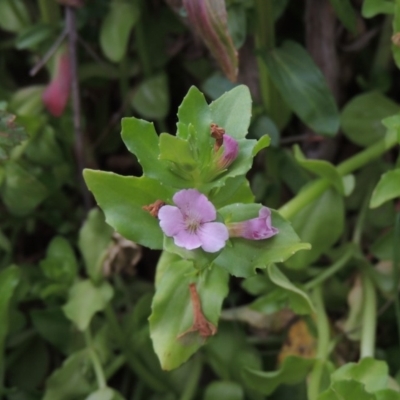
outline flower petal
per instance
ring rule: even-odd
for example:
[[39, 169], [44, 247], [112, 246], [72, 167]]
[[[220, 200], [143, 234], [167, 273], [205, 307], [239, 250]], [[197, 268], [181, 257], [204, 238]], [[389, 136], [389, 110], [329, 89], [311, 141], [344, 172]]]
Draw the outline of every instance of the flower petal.
[[210, 223], [205, 223], [198, 229], [197, 233], [201, 241], [201, 246], [204, 251], [212, 253], [216, 252], [222, 249], [229, 237], [228, 229], [223, 223], [217, 222], [208, 222]]
[[212, 203], [208, 200], [206, 196], [195, 189], [185, 189], [176, 193], [173, 198], [174, 203], [178, 206], [185, 218], [196, 221], [200, 223], [212, 221], [216, 219], [216, 212], [215, 208]]
[[158, 212], [159, 224], [161, 228], [165, 235], [170, 237], [175, 235], [180, 231], [184, 230], [184, 223], [183, 216], [180, 210], [176, 207], [168, 205], [164, 205]]
[[182, 247], [188, 250], [192, 250], [200, 247], [202, 243], [197, 233], [192, 232], [182, 229], [184, 230], [179, 231], [175, 236], [174, 234], [174, 242], [176, 246]]
[[233, 162], [237, 157], [239, 150], [239, 145], [236, 139], [226, 134], [224, 135], [223, 136], [223, 148], [224, 150], [220, 160], [219, 161], [219, 166], [222, 170], [226, 168], [233, 163]]

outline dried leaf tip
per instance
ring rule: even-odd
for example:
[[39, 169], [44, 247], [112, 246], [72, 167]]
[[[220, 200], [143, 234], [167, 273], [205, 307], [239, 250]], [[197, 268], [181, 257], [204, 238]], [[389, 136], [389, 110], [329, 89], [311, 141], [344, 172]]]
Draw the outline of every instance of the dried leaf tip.
[[161, 200], [157, 200], [153, 203], [148, 205], [142, 206], [142, 209], [149, 212], [152, 216], [157, 218], [158, 217], [158, 213], [159, 211], [166, 203]]
[[190, 293], [193, 310], [193, 316], [194, 320], [193, 324], [189, 329], [178, 336], [178, 339], [189, 333], [194, 332], [198, 332], [201, 337], [204, 338], [215, 335], [217, 333], [217, 329], [215, 325], [214, 325], [206, 319], [202, 311], [200, 299], [198, 292], [194, 283], [190, 283], [189, 286]]
[[219, 149], [223, 144], [223, 137], [225, 133], [225, 129], [221, 127], [214, 123], [213, 122], [210, 126], [211, 132], [211, 136], [215, 139], [214, 150], [216, 151], [220, 150]]

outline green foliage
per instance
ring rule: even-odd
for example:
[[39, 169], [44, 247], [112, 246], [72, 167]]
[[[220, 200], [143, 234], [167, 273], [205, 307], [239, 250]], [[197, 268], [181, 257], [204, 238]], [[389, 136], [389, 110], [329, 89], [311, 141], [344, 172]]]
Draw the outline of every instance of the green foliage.
[[76, 326], [79, 330], [84, 331], [87, 329], [93, 316], [98, 312], [104, 310], [111, 299], [113, 295], [113, 289], [107, 282], [103, 282], [101, 285], [96, 287], [90, 280], [83, 280], [75, 283], [71, 288], [69, 295], [68, 301], [63, 308], [65, 314]]
[[[250, 241], [240, 238], [234, 238], [230, 239], [231, 245], [225, 247], [221, 254], [215, 259], [215, 264], [224, 268], [230, 273], [235, 276], [242, 277], [248, 277], [255, 273], [256, 268], [264, 268], [271, 263], [282, 262], [299, 250], [310, 249], [308, 243], [301, 243], [299, 238], [291, 227], [291, 224], [286, 221], [277, 213], [273, 211], [272, 216], [273, 226], [279, 229], [279, 234], [275, 236], [267, 241]], [[219, 211], [226, 220], [230, 222], [237, 222], [257, 217], [261, 205], [251, 204], [247, 205], [243, 204], [234, 204], [222, 208]]]
[[399, 112], [400, 108], [397, 104], [380, 93], [376, 92], [370, 92], [354, 97], [345, 107], [342, 112], [341, 119], [342, 128], [347, 137], [353, 142], [361, 146], [367, 146], [384, 137], [386, 131], [384, 126], [381, 122], [383, 119]]
[[[49, 0], [0, 0], [0, 201], [0, 400], [207, 400], [214, 399], [285, 400], [400, 400], [398, 331], [400, 327], [398, 296], [400, 219], [398, 214], [400, 121], [397, 91], [399, 59], [400, 2], [392, 0], [329, 0], [307, 4], [286, 0], [192, 0], [156, 2], [118, 0], [93, 2]], [[264, 223], [256, 218], [262, 206], [272, 208], [272, 224], [280, 232], [271, 238], [256, 240], [239, 237], [234, 233], [216, 253], [176, 246], [175, 238], [164, 235], [152, 203], [174, 205], [173, 196], [181, 190], [194, 188], [205, 195], [218, 211], [215, 221], [227, 226], [234, 221], [248, 227]], [[238, 143], [238, 156], [224, 165], [226, 147], [211, 136], [211, 124], [216, 124]], [[60, 115], [54, 116], [46, 98], [65, 104]], [[60, 53], [66, 55], [64, 71], [57, 71]], [[75, 37], [77, 58], [67, 44]], [[122, 117], [122, 142], [118, 133]]]
[[282, 384], [293, 385], [298, 383], [305, 379], [315, 360], [292, 356], [287, 356], [277, 371], [269, 372], [264, 372], [252, 369], [245, 368], [242, 373], [244, 379], [249, 386], [265, 395], [269, 395], [275, 391], [278, 386]]
[[28, 138], [25, 129], [21, 126], [15, 123], [15, 115], [10, 114], [0, 110], [0, 160], [8, 159], [7, 158], [11, 150], [17, 145]]
[[339, 117], [337, 107], [334, 99], [321, 72], [307, 53], [300, 45], [294, 42], [286, 41], [281, 48], [277, 48], [269, 53], [263, 55], [264, 60], [275, 84], [285, 101], [289, 106], [302, 120], [306, 124], [317, 133], [329, 136], [334, 136], [337, 132], [339, 128]]
[[100, 42], [103, 53], [107, 56], [108, 59], [114, 62], [120, 62], [125, 57], [127, 50], [129, 37], [133, 27], [139, 18], [140, 14], [140, 11], [137, 3], [128, 2], [123, 0], [117, 0], [110, 3], [110, 9], [108, 14], [103, 21], [100, 32]]
[[223, 300], [228, 292], [228, 274], [222, 269], [215, 267], [210, 270], [197, 271], [194, 267], [192, 262], [181, 260], [177, 257], [167, 253], [159, 260], [156, 279], [156, 292], [152, 305], [152, 313], [149, 319], [151, 334], [155, 351], [159, 357], [162, 368], [166, 370], [174, 369], [184, 362], [203, 344], [204, 340], [196, 331], [188, 332], [194, 322], [191, 312], [192, 306], [190, 299], [189, 283], [195, 283], [200, 296], [202, 309], [205, 316], [213, 325], [217, 326]]

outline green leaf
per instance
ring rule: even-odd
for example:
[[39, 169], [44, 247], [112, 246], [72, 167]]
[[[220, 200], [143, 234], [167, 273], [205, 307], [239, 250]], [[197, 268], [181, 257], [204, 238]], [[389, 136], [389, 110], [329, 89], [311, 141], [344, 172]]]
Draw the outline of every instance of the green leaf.
[[344, 188], [342, 178], [335, 167], [327, 161], [323, 160], [316, 160], [306, 159], [299, 146], [295, 144], [294, 149], [294, 154], [297, 162], [304, 168], [320, 177], [327, 179], [340, 194], [344, 194]]
[[241, 374], [241, 370], [246, 367], [253, 369], [261, 369], [262, 365], [262, 359], [260, 353], [248, 341], [245, 333], [236, 322], [234, 324], [221, 321], [219, 325], [218, 335], [212, 336], [205, 347], [206, 360], [217, 376], [222, 380], [229, 380], [243, 384], [243, 380]]
[[271, 138], [267, 135], [265, 135], [260, 138], [255, 146], [254, 146], [252, 155], [254, 156], [260, 151], [265, 148], [269, 147], [269, 146], [271, 142]]
[[252, 107], [252, 102], [250, 92], [247, 86], [239, 85], [212, 102], [209, 107], [212, 115], [212, 122], [225, 129], [227, 134], [237, 139], [243, 139], [247, 134], [250, 123]]
[[294, 42], [286, 41], [282, 46], [262, 55], [274, 84], [287, 104], [298, 116], [302, 121], [317, 133], [329, 136], [334, 136], [337, 132], [339, 128], [339, 116], [337, 106], [324, 77], [322, 73], [315, 64], [312, 59], [302, 46]]
[[78, 246], [83, 257], [85, 264], [86, 270], [91, 279], [96, 283], [102, 280], [103, 274], [102, 268], [104, 259], [106, 258], [108, 248], [112, 241], [112, 236], [113, 230], [105, 221], [104, 213], [98, 209], [92, 209], [89, 213], [86, 220], [79, 232]]
[[307, 267], [323, 253], [331, 247], [338, 239], [342, 233], [344, 228], [344, 206], [342, 196], [332, 189], [329, 189], [318, 198], [304, 208], [291, 219], [293, 227], [302, 240], [310, 243], [312, 247], [309, 252], [302, 252], [294, 256], [286, 262], [286, 266], [293, 269], [302, 269]]
[[50, 356], [48, 348], [43, 340], [36, 336], [24, 343], [24, 352], [18, 356], [18, 361], [10, 365], [10, 366], [7, 370], [7, 375], [11, 386], [27, 390], [33, 390], [39, 386], [44, 380], [48, 374], [48, 372], [50, 365]]
[[107, 58], [114, 62], [120, 62], [126, 54], [130, 33], [133, 27], [139, 18], [140, 10], [137, 3], [117, 0], [110, 3], [110, 10], [106, 17], [103, 21], [100, 32], [100, 44], [103, 52]]
[[7, 31], [15, 33], [21, 31], [25, 28], [30, 24], [29, 12], [25, 4], [22, 0], [2, 0], [0, 3], [0, 28]]
[[169, 109], [169, 96], [168, 77], [164, 72], [151, 77], [142, 81], [135, 90], [131, 103], [133, 108], [142, 116], [146, 118], [155, 120], [164, 118], [168, 115]]
[[104, 212], [106, 217], [106, 222], [122, 235], [128, 239], [150, 248], [155, 249], [161, 249], [163, 242], [163, 235], [157, 219], [153, 217], [141, 207], [154, 203], [158, 199], [170, 202], [173, 194], [172, 190], [162, 185], [159, 181], [143, 177], [139, 178], [135, 177], [125, 177], [112, 173], [90, 170], [84, 170], [84, 178], [88, 187], [93, 193], [97, 202]]
[[164, 160], [159, 160], [159, 146], [158, 137], [153, 124], [146, 121], [131, 117], [122, 119], [122, 138], [126, 146], [131, 153], [135, 154], [143, 169], [143, 174], [148, 177], [158, 180], [166, 185], [170, 185], [174, 187], [190, 187], [190, 183], [186, 182], [172, 173], [169, 164]]
[[62, 308], [50, 308], [43, 310], [37, 309], [33, 310], [30, 314], [33, 325], [40, 335], [42, 337], [62, 351], [63, 353], [67, 353], [70, 345], [70, 340], [72, 332], [72, 324], [65, 316], [61, 309]]
[[322, 393], [318, 396], [317, 400], [342, 400], [346, 399], [369, 400], [376, 400], [376, 397], [372, 394], [368, 393], [365, 389], [363, 384], [353, 380], [348, 380], [344, 381], [334, 382], [328, 390]]
[[70, 290], [68, 302], [63, 308], [65, 315], [76, 325], [79, 330], [83, 331], [87, 329], [93, 316], [98, 312], [103, 310], [107, 305], [113, 296], [113, 289], [108, 282], [104, 282], [99, 286], [94, 286], [90, 280], [83, 280], [75, 283]]
[[311, 313], [315, 311], [312, 303], [310, 299], [306, 293], [294, 285], [289, 280], [275, 265], [271, 264], [267, 268], [268, 275], [271, 281], [277, 286], [285, 291], [288, 299], [290, 308], [297, 314], [307, 314]]
[[238, 176], [236, 177], [227, 179], [225, 184], [222, 188], [218, 187], [214, 189], [210, 192], [208, 196], [210, 200], [214, 205], [218, 209], [224, 206], [234, 203], [254, 203], [254, 196], [250, 188], [248, 181], [242, 176]]
[[350, 141], [361, 146], [368, 146], [383, 138], [386, 133], [386, 129], [381, 120], [392, 115], [399, 113], [400, 109], [399, 105], [394, 102], [389, 98], [378, 92], [368, 92], [352, 98], [345, 106], [341, 115], [341, 125], [344, 133]]
[[299, 383], [305, 379], [312, 366], [314, 363], [314, 359], [308, 359], [295, 356], [287, 356], [284, 360], [279, 369], [280, 370], [269, 372], [264, 372], [246, 368], [243, 370], [242, 375], [246, 383], [253, 389], [266, 395], [269, 395], [275, 391], [277, 387], [283, 384], [292, 385]]
[[19, 216], [25, 216], [31, 213], [48, 195], [48, 190], [40, 181], [21, 165], [14, 161], [8, 161], [5, 165], [5, 181], [2, 188], [2, 195], [4, 203], [9, 211], [13, 214]]
[[25, 128], [15, 123], [15, 116], [4, 111], [0, 111], [0, 160], [6, 159], [13, 148], [28, 138], [26, 133]]
[[214, 399], [223, 400], [244, 400], [244, 393], [242, 387], [238, 384], [234, 382], [218, 381], [214, 381], [207, 386], [203, 399], [204, 400], [216, 400]]
[[[289, 222], [283, 219], [278, 212], [271, 210], [272, 214], [272, 225], [279, 229], [279, 233], [271, 238], [263, 240], [250, 240], [242, 238], [232, 238], [220, 254], [215, 260], [215, 264], [225, 268], [230, 274], [240, 277], [248, 277], [255, 274], [255, 268], [265, 268], [269, 263], [283, 262], [299, 250], [311, 248], [308, 243], [302, 243]], [[225, 218], [225, 222], [238, 222], [256, 218], [261, 207], [259, 204], [232, 204], [217, 210]]]
[[395, 198], [400, 197], [400, 169], [396, 169], [386, 173], [382, 175], [379, 181], [372, 194], [370, 204], [370, 208], [376, 208], [386, 202]]
[[400, 400], [400, 393], [395, 391], [396, 390], [389, 389], [385, 389], [375, 393], [376, 399], [377, 400]]
[[356, 32], [357, 15], [352, 5], [350, 0], [330, 0], [330, 2], [335, 11], [336, 14], [342, 23], [351, 33], [355, 34]]
[[20, 273], [19, 269], [15, 266], [10, 266], [0, 272], [0, 322], [1, 320], [0, 329], [0, 372], [2, 372], [3, 366], [3, 359], [4, 345], [6, 337], [8, 332], [9, 326], [9, 309], [11, 300], [14, 292], [19, 282], [20, 277]]
[[92, 368], [88, 351], [85, 349], [71, 355], [64, 361], [61, 367], [53, 372], [46, 382], [45, 392], [43, 400], [68, 400], [82, 398], [92, 392], [93, 386], [89, 378], [92, 374]]
[[54, 31], [51, 25], [41, 22], [34, 25], [29, 26], [21, 32], [16, 39], [15, 47], [19, 50], [31, 49], [33, 50], [41, 43], [50, 38], [54, 35]]
[[388, 380], [388, 365], [383, 361], [377, 360], [367, 357], [362, 359], [357, 363], [348, 363], [342, 366], [333, 373], [331, 377], [333, 382], [337, 382], [345, 380], [354, 380], [363, 384], [368, 392], [375, 392], [375, 391], [387, 388]]
[[183, 165], [186, 169], [192, 169], [196, 168], [196, 161], [193, 154], [189, 141], [180, 138], [166, 133], [162, 133], [159, 138], [159, 145], [160, 151], [159, 160], [166, 160]]
[[48, 279], [62, 283], [72, 283], [76, 276], [78, 269], [78, 265], [74, 251], [69, 242], [64, 238], [60, 236], [55, 236], [50, 243], [46, 252], [46, 258], [40, 262], [40, 267], [45, 275]]
[[44, 85], [30, 85], [32, 86], [25, 87], [16, 91], [14, 91], [9, 103], [9, 109], [16, 113], [20, 117], [36, 117], [42, 113], [44, 108], [44, 104], [42, 100], [42, 97], [45, 87]]
[[110, 388], [106, 387], [98, 390], [87, 397], [86, 400], [124, 400], [124, 399], [119, 393], [114, 390]]
[[218, 122], [212, 120], [212, 115], [204, 96], [196, 87], [192, 86], [183, 100], [178, 110], [178, 115], [179, 121], [177, 125], [178, 129], [177, 136], [183, 139], [191, 139], [190, 126], [192, 126], [194, 131], [194, 138], [199, 154], [207, 154], [212, 147], [214, 142], [211, 136], [210, 126], [212, 122], [216, 123]]
[[201, 308], [206, 319], [217, 327], [223, 300], [228, 292], [228, 282], [229, 276], [224, 270], [214, 266], [210, 269], [199, 271], [194, 268], [192, 262], [184, 260], [179, 260], [179, 257], [168, 253], [163, 253], [157, 268], [156, 283], [156, 291], [152, 305], [152, 313], [149, 319], [151, 336], [156, 353], [164, 370], [170, 370], [178, 367], [200, 348], [204, 341], [196, 332], [188, 333], [182, 337], [177, 338], [192, 327], [193, 321], [193, 315], [189, 287], [189, 283], [195, 283], [201, 302]]
[[371, 18], [379, 14], [393, 14], [394, 12], [394, 3], [390, 1], [386, 0], [364, 0], [362, 7], [362, 16], [366, 18]]
[[228, 29], [234, 45], [235, 49], [240, 49], [243, 45], [246, 39], [247, 35], [247, 27], [246, 10], [246, 6], [239, 4], [230, 4], [227, 11], [228, 13]]
[[54, 129], [49, 126], [44, 127], [46, 128], [40, 130], [28, 143], [25, 149], [25, 153], [28, 158], [35, 163], [47, 167], [60, 164], [64, 162], [64, 158], [60, 146], [57, 141], [56, 136]]

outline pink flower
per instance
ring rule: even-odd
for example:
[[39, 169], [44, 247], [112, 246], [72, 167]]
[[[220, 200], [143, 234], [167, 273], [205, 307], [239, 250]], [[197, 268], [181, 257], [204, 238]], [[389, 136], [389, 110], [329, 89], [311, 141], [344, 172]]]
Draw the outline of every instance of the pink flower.
[[165, 205], [159, 210], [158, 215], [160, 222], [160, 226], [165, 235], [169, 237], [173, 237], [175, 244], [188, 250], [192, 250], [201, 247], [204, 251], [212, 253], [221, 250], [229, 236], [227, 228], [223, 223], [217, 222], [213, 222], [216, 218], [216, 209], [206, 196], [194, 189], [188, 189], [177, 192], [172, 199], [176, 206]]
[[50, 83], [45, 90], [42, 96], [43, 102], [48, 110], [53, 116], [57, 117], [61, 116], [67, 104], [69, 96], [71, 84], [71, 69], [69, 56], [67, 51], [59, 56], [56, 67], [55, 74]]
[[231, 165], [236, 158], [238, 154], [239, 148], [238, 143], [235, 139], [230, 136], [224, 133], [223, 138], [223, 143], [222, 145], [223, 149], [223, 153], [221, 157], [218, 161], [218, 165], [220, 169], [225, 169], [230, 165]]
[[260, 217], [240, 222], [228, 224], [229, 236], [232, 237], [241, 237], [252, 240], [260, 240], [269, 238], [275, 235], [279, 232], [277, 228], [273, 227], [271, 221], [271, 214], [270, 210], [266, 207], [262, 207], [259, 212], [259, 216]]

